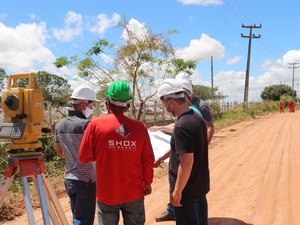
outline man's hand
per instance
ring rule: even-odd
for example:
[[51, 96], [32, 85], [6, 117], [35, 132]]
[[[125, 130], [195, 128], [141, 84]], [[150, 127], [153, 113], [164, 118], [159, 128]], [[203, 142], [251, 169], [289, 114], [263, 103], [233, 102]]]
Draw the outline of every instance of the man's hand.
[[174, 207], [178, 207], [182, 206], [180, 202], [182, 197], [182, 193], [178, 191], [174, 190], [174, 191], [171, 196], [170, 198], [170, 202]]
[[58, 157], [63, 158], [64, 158], [62, 147], [61, 147], [60, 143], [56, 142], [56, 152]]
[[162, 130], [161, 129], [161, 127], [159, 126], [151, 126], [153, 127], [149, 127], [148, 130], [153, 132], [158, 131]]
[[152, 189], [151, 185], [145, 185], [144, 188], [144, 195], [148, 195], [152, 193]]
[[162, 157], [159, 157], [156, 161], [155, 159], [154, 166], [152, 167], [156, 168], [160, 167], [159, 166], [163, 168], [164, 167], [160, 164], [162, 164], [164, 160], [163, 161]]

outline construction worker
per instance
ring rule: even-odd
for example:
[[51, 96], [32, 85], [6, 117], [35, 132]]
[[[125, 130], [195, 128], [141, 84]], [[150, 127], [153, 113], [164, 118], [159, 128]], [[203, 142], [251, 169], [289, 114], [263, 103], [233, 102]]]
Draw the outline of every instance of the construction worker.
[[[190, 108], [191, 108], [196, 112], [200, 113], [206, 123], [207, 132], [208, 144], [210, 143], [213, 137], [214, 131], [214, 125], [210, 109], [203, 100], [195, 96], [193, 90], [193, 86], [189, 76], [185, 73], [181, 73], [177, 75], [175, 79], [180, 83], [188, 97], [190, 101]], [[167, 206], [166, 210], [160, 215], [156, 217], [155, 218], [156, 222], [159, 222], [171, 220], [175, 220], [174, 210], [170, 202]], [[154, 126], [149, 128], [150, 131], [154, 131], [158, 130], [169, 133], [172, 133], [175, 124], [173, 123], [168, 125], [162, 126]], [[170, 151], [167, 151], [160, 157], [155, 161], [154, 166], [156, 168], [165, 160], [170, 156]]]
[[88, 118], [93, 114], [93, 102], [96, 101], [96, 95], [93, 89], [87, 86], [79, 86], [74, 89], [71, 97], [74, 110], [69, 111], [68, 116], [61, 121], [56, 127], [55, 131], [56, 147], [56, 151], [58, 156], [65, 159], [66, 163], [65, 180], [65, 188], [70, 199], [71, 209], [73, 216], [73, 225], [93, 225], [96, 205], [96, 182], [95, 164], [94, 162], [84, 163], [80, 163], [78, 156], [78, 152], [83, 134], [90, 120]]
[[280, 101], [278, 105], [280, 110], [280, 113], [284, 113], [283, 105], [284, 104]]
[[292, 102], [291, 100], [289, 103], [289, 111], [290, 113], [293, 112], [294, 104], [293, 100]]
[[174, 208], [176, 225], [189, 225], [191, 224], [206, 225], [208, 218], [208, 212], [206, 196], [210, 188], [208, 161], [208, 142], [206, 125], [202, 117], [194, 110], [190, 108], [190, 104], [184, 90], [179, 82], [174, 79], [166, 79], [161, 84], [158, 90], [158, 96], [161, 100], [162, 104], [166, 111], [176, 117], [176, 123], [171, 138], [171, 151], [169, 163], [170, 200]]
[[130, 101], [132, 98], [129, 83], [122, 80], [116, 80], [110, 84], [106, 94], [106, 98], [105, 102], [108, 113], [108, 115], [91, 120], [84, 135], [79, 151], [79, 160], [84, 163], [96, 160], [97, 192], [97, 196], [98, 216], [100, 225], [119, 225], [119, 213], [122, 212], [124, 225], [143, 225], [145, 221], [144, 196], [150, 194], [152, 191], [151, 185], [153, 177], [153, 171], [154, 155], [146, 127], [142, 122], [128, 118], [124, 113], [130, 108]]

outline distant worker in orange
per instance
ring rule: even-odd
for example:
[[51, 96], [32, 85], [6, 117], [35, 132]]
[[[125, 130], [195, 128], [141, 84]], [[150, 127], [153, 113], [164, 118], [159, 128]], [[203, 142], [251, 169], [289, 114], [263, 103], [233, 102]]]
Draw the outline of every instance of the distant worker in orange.
[[278, 105], [279, 105], [280, 113], [282, 113], [280, 112], [284, 113], [283, 105], [284, 104], [280, 101]]
[[295, 112], [295, 102], [294, 101], [290, 101], [289, 104], [289, 112]]
[[295, 112], [296, 103], [293, 101], [292, 100], [293, 105], [292, 106], [292, 112]]

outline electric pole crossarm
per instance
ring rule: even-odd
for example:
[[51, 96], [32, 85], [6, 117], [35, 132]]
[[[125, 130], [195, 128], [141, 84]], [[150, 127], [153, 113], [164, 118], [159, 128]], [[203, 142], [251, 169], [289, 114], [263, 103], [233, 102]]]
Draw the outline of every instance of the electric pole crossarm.
[[294, 63], [290, 63], [288, 64], [292, 66], [289, 66], [289, 69], [293, 69], [292, 84], [292, 92], [294, 92], [294, 75], [295, 69], [298, 69], [299, 67], [300, 66], [296, 66], [300, 63], [298, 62], [292, 62]]
[[261, 36], [262, 35], [257, 35], [253, 34], [252, 36], [248, 36], [241, 34], [241, 37], [244, 38], [260, 38]]
[[254, 24], [253, 26], [246, 26], [243, 24], [242, 23], [242, 28], [249, 28], [249, 35], [245, 35], [241, 34], [242, 39], [243, 38], [247, 38], [249, 39], [248, 46], [248, 54], [247, 59], [246, 74], [245, 81], [244, 98], [244, 109], [248, 107], [248, 99], [249, 85], [249, 81], [250, 65], [251, 47], [251, 42], [252, 38], [260, 38], [261, 36], [262, 35], [258, 35], [252, 34], [252, 29], [257, 28], [261, 28], [262, 26], [261, 24], [258, 26]]

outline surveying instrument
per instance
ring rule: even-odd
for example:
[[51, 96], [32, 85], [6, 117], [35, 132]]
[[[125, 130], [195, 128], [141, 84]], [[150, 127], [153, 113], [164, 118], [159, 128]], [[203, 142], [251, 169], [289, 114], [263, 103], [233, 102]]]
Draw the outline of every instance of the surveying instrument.
[[5, 139], [8, 143], [7, 151], [8, 155], [7, 159], [8, 165], [3, 174], [0, 184], [0, 206], [2, 204], [17, 171], [19, 169], [21, 179], [23, 188], [23, 193], [29, 225], [34, 225], [35, 223], [29, 186], [28, 183], [28, 177], [34, 181], [38, 193], [43, 219], [44, 225], [51, 225], [50, 218], [53, 225], [67, 225], [68, 223], [58, 199], [46, 173], [46, 167], [44, 162], [43, 149], [42, 143], [38, 139], [41, 133], [46, 133], [47, 129], [43, 128], [44, 123], [43, 108], [43, 99], [42, 92], [38, 85], [37, 78], [35, 73], [23, 73], [21, 74], [15, 74], [8, 76], [8, 81], [7, 88], [2, 95], [1, 104], [4, 114], [4, 120], [0, 127], [0, 139]]

